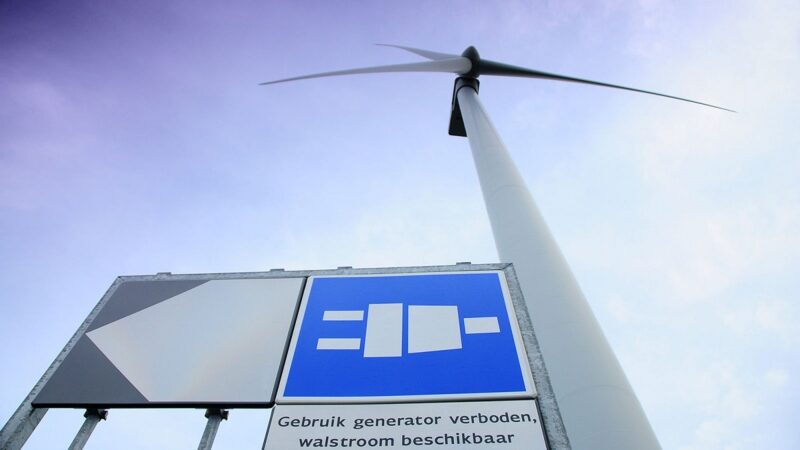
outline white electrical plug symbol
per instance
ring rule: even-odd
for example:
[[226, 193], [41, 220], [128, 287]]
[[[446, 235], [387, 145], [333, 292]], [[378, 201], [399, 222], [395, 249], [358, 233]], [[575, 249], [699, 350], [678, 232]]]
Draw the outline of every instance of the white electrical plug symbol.
[[[460, 321], [457, 306], [408, 305], [408, 353], [418, 353], [462, 349]], [[368, 305], [367, 320], [364, 342], [364, 357], [402, 357], [403, 321], [403, 303], [385, 303]], [[500, 333], [498, 317], [472, 317], [463, 319], [465, 334], [477, 334]], [[316, 350], [361, 350], [361, 338], [318, 338]], [[364, 321], [364, 310], [328, 310], [323, 313], [323, 321]]]

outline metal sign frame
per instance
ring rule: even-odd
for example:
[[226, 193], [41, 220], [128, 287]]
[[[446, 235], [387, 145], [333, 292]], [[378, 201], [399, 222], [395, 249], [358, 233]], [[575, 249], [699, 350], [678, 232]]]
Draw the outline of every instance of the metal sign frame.
[[[183, 274], [159, 273], [155, 275], [119, 276], [89, 314], [0, 431], [0, 449], [18, 449], [22, 447], [49, 409], [44, 407], [36, 408], [32, 406], [33, 401], [86, 331], [121, 283], [130, 281], [185, 280], [214, 280], [269, 278], [307, 278], [313, 276], [341, 276], [384, 275], [399, 274], [486, 271], [503, 271], [509, 294], [515, 311], [537, 395], [536, 401], [538, 405], [549, 449], [570, 449], [569, 443], [550, 382], [513, 265], [509, 263], [483, 264], [459, 263], [455, 265], [354, 269], [349, 267], [327, 270], [286, 271], [279, 269], [262, 272], [210, 274]], [[174, 405], [174, 407], [190, 407], [227, 408], [231, 405], [211, 404], [207, 405]], [[285, 353], [279, 373], [284, 373]], [[265, 409], [266, 405], [251, 406]], [[232, 405], [238, 407], [243, 407], [248, 405]], [[100, 408], [105, 405], [93, 405]]]

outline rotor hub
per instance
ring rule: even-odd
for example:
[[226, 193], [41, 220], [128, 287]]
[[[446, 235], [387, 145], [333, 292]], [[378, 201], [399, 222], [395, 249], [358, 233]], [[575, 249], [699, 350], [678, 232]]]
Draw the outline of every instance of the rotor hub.
[[469, 72], [461, 75], [463, 77], [473, 78], [477, 78], [480, 74], [480, 56], [478, 50], [473, 46], [469, 46], [462, 52], [462, 56], [470, 60], [471, 64], [471, 68]]

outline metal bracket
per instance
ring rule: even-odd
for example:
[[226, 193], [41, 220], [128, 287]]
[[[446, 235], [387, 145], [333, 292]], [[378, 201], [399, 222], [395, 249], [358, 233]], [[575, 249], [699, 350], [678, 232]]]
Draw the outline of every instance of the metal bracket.
[[468, 77], [458, 77], [455, 81], [452, 97], [451, 106], [451, 112], [448, 135], [466, 137], [467, 135], [460, 108], [458, 101], [457, 94], [460, 89], [464, 87], [469, 87], [473, 89], [477, 92], [479, 91], [479, 82], [476, 78]]
[[205, 429], [198, 447], [198, 450], [210, 450], [212, 447], [220, 424], [222, 420], [227, 420], [228, 418], [229, 411], [221, 408], [210, 408], [205, 411], [205, 416], [208, 420]]
[[206, 410], [205, 415], [204, 413], [205, 418], [209, 418], [213, 416], [217, 416], [221, 417], [222, 420], [227, 420], [229, 415], [229, 411], [225, 409], [217, 408], [210, 408]]
[[68, 450], [82, 450], [88, 441], [97, 424], [102, 420], [106, 420], [109, 412], [105, 409], [95, 408], [88, 408], [84, 414], [85, 420], [69, 447]]
[[108, 409], [90, 408], [85, 411], [84, 416], [86, 418], [92, 417], [96, 417], [100, 420], [107, 420], [108, 413]]

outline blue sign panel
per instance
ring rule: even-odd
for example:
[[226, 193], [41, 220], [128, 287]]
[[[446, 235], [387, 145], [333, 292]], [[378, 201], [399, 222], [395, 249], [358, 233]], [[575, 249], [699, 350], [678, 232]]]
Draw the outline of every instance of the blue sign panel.
[[312, 277], [306, 290], [281, 381], [278, 402], [375, 402], [454, 398], [471, 399], [532, 397], [534, 393], [530, 373], [502, 271], [454, 273], [324, 277]]

